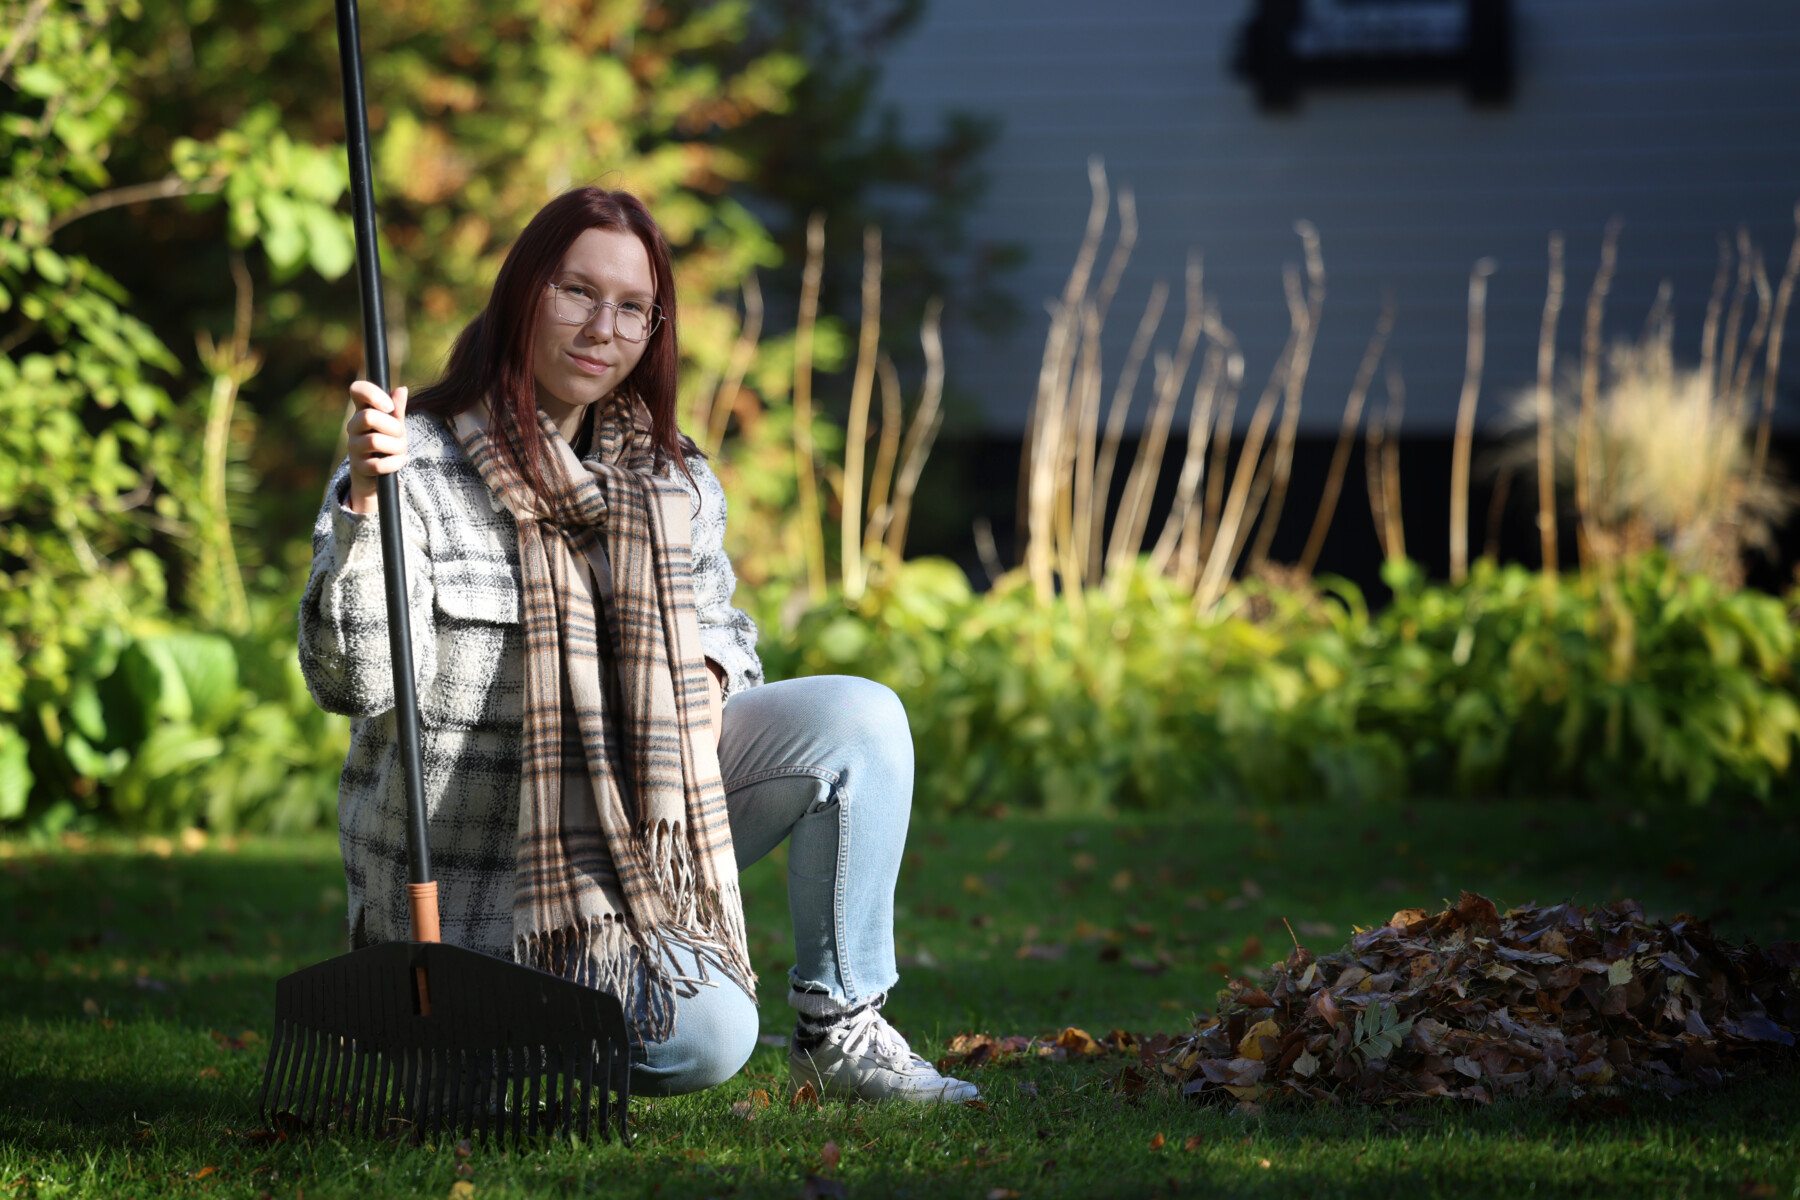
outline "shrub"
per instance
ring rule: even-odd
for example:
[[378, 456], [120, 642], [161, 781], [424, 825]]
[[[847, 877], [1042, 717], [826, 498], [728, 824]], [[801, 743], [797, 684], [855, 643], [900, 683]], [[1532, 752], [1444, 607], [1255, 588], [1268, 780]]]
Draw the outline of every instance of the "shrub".
[[1795, 632], [1780, 599], [1726, 590], [1653, 554], [1626, 562], [1615, 577], [1569, 581], [1548, 608], [1536, 573], [1479, 563], [1464, 585], [1426, 584], [1411, 563], [1389, 564], [1396, 603], [1372, 618], [1355, 587], [1333, 579], [1293, 589], [1256, 581], [1235, 586], [1213, 615], [1196, 615], [1192, 596], [1142, 562], [1119, 601], [1092, 590], [1077, 614], [1062, 596], [1043, 606], [1017, 573], [977, 596], [956, 567], [941, 560], [915, 560], [888, 574], [851, 607], [835, 594], [762, 649], [771, 678], [842, 671], [869, 676], [896, 689], [911, 716], [919, 773], [915, 802], [932, 812], [982, 809], [998, 804], [1063, 812], [1174, 808], [1217, 797], [1354, 801], [1395, 794], [1497, 795], [1514, 793], [1703, 800], [1725, 793], [1769, 799], [1784, 791], [1800, 718], [1794, 684]]

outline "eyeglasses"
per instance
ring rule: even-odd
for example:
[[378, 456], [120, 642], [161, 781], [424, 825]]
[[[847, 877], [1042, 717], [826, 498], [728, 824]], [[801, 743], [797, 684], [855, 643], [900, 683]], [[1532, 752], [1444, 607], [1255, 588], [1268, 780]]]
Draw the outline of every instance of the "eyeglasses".
[[661, 323], [662, 313], [658, 306], [638, 300], [629, 300], [618, 302], [600, 300], [591, 286], [580, 283], [549, 283], [553, 296], [553, 309], [558, 320], [571, 325], [585, 325], [594, 320], [601, 308], [611, 308], [613, 312], [613, 333], [622, 340], [634, 343], [644, 342]]

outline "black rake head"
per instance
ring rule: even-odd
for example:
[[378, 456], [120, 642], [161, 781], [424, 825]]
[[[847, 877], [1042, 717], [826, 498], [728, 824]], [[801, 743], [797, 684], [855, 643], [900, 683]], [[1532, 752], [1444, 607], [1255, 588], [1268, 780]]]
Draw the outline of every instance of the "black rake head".
[[373, 1134], [455, 1132], [470, 1138], [556, 1136], [588, 1139], [596, 1124], [604, 1137], [614, 1113], [621, 1138], [628, 1144], [629, 1048], [622, 1008], [616, 997], [540, 971], [445, 943], [396, 943], [368, 947], [292, 973], [277, 982], [275, 1025], [260, 1104], [263, 1120]]

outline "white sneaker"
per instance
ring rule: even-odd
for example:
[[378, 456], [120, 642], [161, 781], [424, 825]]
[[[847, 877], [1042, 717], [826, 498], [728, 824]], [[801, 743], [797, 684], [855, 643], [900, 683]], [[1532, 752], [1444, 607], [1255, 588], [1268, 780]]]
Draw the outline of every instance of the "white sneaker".
[[979, 1090], [974, 1084], [944, 1076], [912, 1049], [872, 1004], [844, 1016], [816, 1033], [801, 1026], [790, 1045], [790, 1076], [796, 1088], [810, 1083], [820, 1098], [857, 1099], [876, 1102], [894, 1099], [928, 1103], [973, 1101], [979, 1098]]

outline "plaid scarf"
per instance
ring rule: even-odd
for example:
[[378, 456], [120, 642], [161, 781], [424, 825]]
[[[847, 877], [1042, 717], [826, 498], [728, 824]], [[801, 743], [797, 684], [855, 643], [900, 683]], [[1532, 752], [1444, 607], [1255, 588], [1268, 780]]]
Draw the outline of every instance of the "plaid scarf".
[[[484, 407], [456, 416], [451, 426], [479, 475], [517, 521], [525, 638], [523, 755], [513, 918], [516, 960], [619, 996], [640, 1037], [659, 1042], [674, 1032], [676, 999], [707, 983], [708, 962], [754, 997], [741, 901], [692, 594], [689, 497], [676, 481], [659, 477], [648, 410], [637, 397], [614, 395], [594, 423], [597, 454], [581, 461], [545, 414], [539, 413], [548, 495], [539, 496], [490, 440]], [[670, 942], [688, 947], [700, 963], [698, 979], [681, 975]]]

